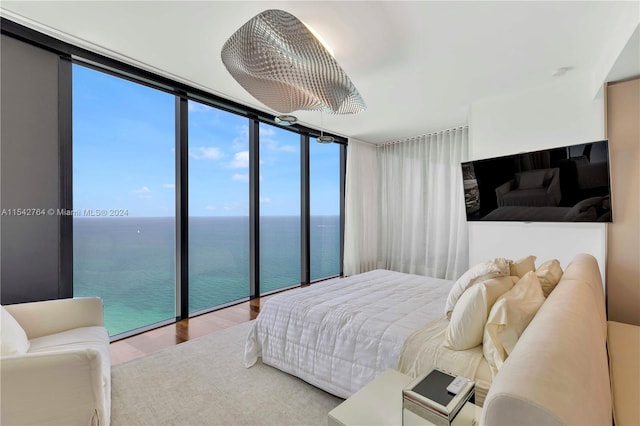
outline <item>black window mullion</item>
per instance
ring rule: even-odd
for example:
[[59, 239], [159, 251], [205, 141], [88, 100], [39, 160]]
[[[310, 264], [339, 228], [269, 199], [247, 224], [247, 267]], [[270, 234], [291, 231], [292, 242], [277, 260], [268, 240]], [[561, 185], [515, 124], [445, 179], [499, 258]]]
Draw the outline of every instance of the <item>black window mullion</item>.
[[300, 134], [301, 151], [300, 160], [300, 195], [301, 209], [300, 213], [301, 239], [301, 283], [306, 284], [310, 283], [310, 182], [309, 165], [310, 139], [308, 135]]
[[259, 143], [259, 122], [257, 118], [251, 117], [249, 121], [249, 220], [250, 274], [250, 300], [260, 296], [260, 204], [259, 200], [260, 194], [260, 184], [259, 180], [260, 173], [259, 162], [260, 158]]
[[188, 207], [188, 99], [176, 96], [175, 121], [176, 171], [176, 244], [176, 317], [181, 320], [189, 317], [189, 283], [188, 260], [188, 220], [189, 216]]
[[[69, 211], [73, 210], [72, 161], [72, 137], [73, 133], [72, 120], [73, 113], [72, 106], [72, 63], [69, 57], [61, 56], [58, 67], [58, 91], [59, 95], [58, 102], [59, 162], [59, 208]], [[59, 265], [58, 297], [63, 298], [73, 297], [73, 215], [59, 215]]]
[[345, 217], [345, 199], [346, 177], [347, 144], [341, 144], [340, 147], [340, 276], [343, 276], [344, 272], [344, 251]]

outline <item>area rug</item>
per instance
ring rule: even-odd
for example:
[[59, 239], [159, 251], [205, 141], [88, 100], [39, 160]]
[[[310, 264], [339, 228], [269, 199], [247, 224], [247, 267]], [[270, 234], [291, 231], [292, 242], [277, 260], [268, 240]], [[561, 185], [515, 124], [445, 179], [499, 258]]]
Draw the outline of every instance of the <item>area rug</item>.
[[129, 362], [112, 367], [112, 413], [111, 422], [112, 426], [161, 425], [327, 425], [327, 414], [343, 400], [314, 387], [299, 379], [259, 362], [248, 370], [243, 364], [244, 343], [252, 322], [248, 322], [193, 340]]

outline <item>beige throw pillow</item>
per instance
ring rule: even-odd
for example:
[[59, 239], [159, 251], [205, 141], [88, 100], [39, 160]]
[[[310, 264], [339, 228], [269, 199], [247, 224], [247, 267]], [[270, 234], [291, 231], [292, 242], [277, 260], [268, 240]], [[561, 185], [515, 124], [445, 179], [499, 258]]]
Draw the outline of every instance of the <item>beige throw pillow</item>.
[[448, 295], [445, 305], [445, 315], [450, 316], [457, 301], [467, 288], [471, 287], [474, 283], [499, 276], [505, 276], [510, 275], [509, 260], [502, 258], [495, 258], [495, 259], [478, 264], [469, 269], [454, 283]]
[[4, 307], [0, 306], [1, 313], [0, 322], [1, 335], [0, 346], [0, 352], [2, 356], [23, 354], [27, 352], [30, 346], [30, 343], [24, 330], [15, 319]]
[[511, 290], [500, 296], [491, 309], [484, 332], [483, 341], [483, 353], [490, 366], [493, 376], [495, 376], [502, 365], [515, 346], [518, 339], [545, 300], [540, 283], [534, 271], [531, 271], [519, 280]]
[[501, 295], [512, 289], [518, 277], [504, 276], [488, 279], [477, 283], [465, 291], [459, 299], [452, 312], [450, 322], [446, 331], [445, 346], [454, 350], [464, 350], [473, 348], [481, 344], [483, 339], [483, 333], [487, 319], [492, 306]]
[[557, 259], [552, 259], [554, 260], [549, 260], [540, 265], [536, 270], [536, 274], [540, 282], [545, 298], [548, 297], [551, 292], [559, 282], [562, 276], [563, 272], [560, 263]]
[[522, 278], [525, 274], [531, 271], [535, 271], [535, 264], [536, 256], [531, 255], [520, 259], [516, 261], [510, 261], [510, 275], [515, 276]]

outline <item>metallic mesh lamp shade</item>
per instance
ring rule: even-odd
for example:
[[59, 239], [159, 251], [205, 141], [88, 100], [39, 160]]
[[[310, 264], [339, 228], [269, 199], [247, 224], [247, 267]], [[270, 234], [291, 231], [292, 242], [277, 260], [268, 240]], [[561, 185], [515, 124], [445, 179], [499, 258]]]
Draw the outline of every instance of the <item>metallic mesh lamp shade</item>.
[[306, 26], [294, 16], [284, 11], [272, 9], [258, 14], [239, 29], [227, 40], [222, 49], [221, 55], [223, 63], [234, 79], [255, 98], [270, 108], [281, 113], [288, 113], [298, 110], [318, 110], [340, 114], [358, 113], [366, 108], [364, 101], [342, 68]]

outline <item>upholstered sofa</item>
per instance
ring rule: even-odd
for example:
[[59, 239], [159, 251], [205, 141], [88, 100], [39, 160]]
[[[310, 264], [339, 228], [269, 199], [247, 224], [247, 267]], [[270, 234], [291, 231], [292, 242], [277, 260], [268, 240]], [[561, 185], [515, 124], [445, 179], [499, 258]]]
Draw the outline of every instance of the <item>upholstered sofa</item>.
[[0, 424], [8, 425], [110, 425], [111, 379], [109, 337], [103, 325], [103, 308], [101, 298], [75, 298], [2, 306], [2, 356], [0, 360], [1, 403]]
[[612, 425], [614, 417], [616, 426], [640, 424], [640, 327], [607, 321], [604, 295], [600, 272], [596, 261], [591, 255], [581, 254], [576, 257], [567, 268], [557, 286], [551, 293], [523, 333], [509, 356], [496, 375], [485, 400], [480, 423], [487, 425]]
[[511, 206], [522, 206], [533, 207], [556, 206], [559, 204], [561, 197], [560, 181], [558, 168], [549, 168], [524, 171], [515, 173], [514, 178], [497, 187], [495, 190], [498, 207]]

